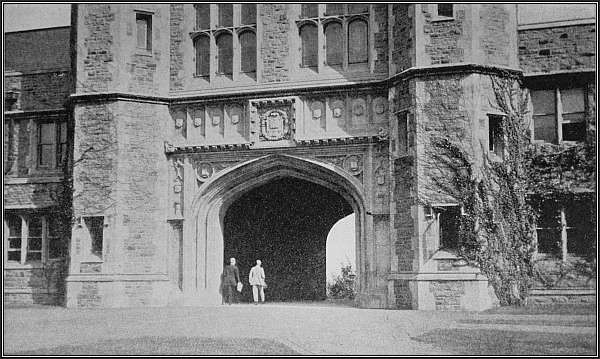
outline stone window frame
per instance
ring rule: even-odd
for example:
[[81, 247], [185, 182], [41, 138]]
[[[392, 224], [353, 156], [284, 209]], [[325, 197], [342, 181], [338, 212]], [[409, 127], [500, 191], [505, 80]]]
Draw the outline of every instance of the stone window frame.
[[[499, 112], [500, 113], [487, 113], [487, 143], [487, 149], [489, 157], [494, 160], [501, 161], [508, 155], [506, 147], [507, 139], [506, 134], [496, 132], [502, 129], [497, 127], [499, 127], [499, 122], [507, 115]], [[492, 123], [498, 124], [493, 127], [497, 130], [495, 131], [492, 130]]]
[[455, 251], [457, 249], [456, 244], [449, 246], [442, 246], [442, 222], [441, 218], [444, 213], [450, 208], [458, 210], [458, 216], [464, 216], [465, 214], [464, 208], [461, 204], [453, 202], [445, 202], [441, 203], [433, 203], [423, 206], [423, 213], [425, 221], [435, 225], [437, 229], [437, 250]]
[[456, 8], [453, 3], [442, 3], [440, 4], [451, 5], [452, 7], [452, 16], [439, 15], [439, 6], [438, 8], [439, 3], [435, 3], [431, 4], [427, 4], [430, 6], [431, 20], [432, 21], [436, 22], [447, 21], [451, 21], [455, 19]]
[[[68, 125], [66, 119], [61, 119], [51, 118], [49, 119], [43, 119], [35, 121], [35, 151], [33, 152], [35, 157], [34, 161], [36, 170], [60, 170], [65, 159], [62, 157], [68, 154]], [[42, 144], [41, 141], [42, 140], [41, 131], [43, 124], [54, 124], [55, 130], [55, 134], [53, 137], [54, 142], [47, 144]], [[52, 146], [52, 152], [55, 156], [51, 156], [51, 162], [47, 165], [40, 164], [42, 147], [40, 147], [46, 145]]]
[[[582, 84], [581, 85], [569, 86], [561, 86], [559, 85], [550, 87], [530, 89], [530, 94], [532, 110], [532, 120], [530, 125], [531, 141], [535, 143], [544, 143], [549, 142], [543, 139], [536, 139], [535, 134], [535, 116], [543, 116], [554, 115], [554, 128], [557, 144], [568, 143], [566, 144], [572, 143], [573, 144], [586, 142], [587, 132], [587, 109], [589, 108], [588, 99], [588, 87]], [[564, 120], [565, 113], [563, 108], [561, 91], [574, 90], [582, 90], [583, 102], [584, 107], [582, 112], [575, 112], [577, 113], [581, 113], [581, 117], [576, 120]], [[553, 91], [554, 109], [553, 113], [536, 113], [535, 107], [533, 103], [533, 92], [537, 91]], [[569, 123], [583, 123], [585, 127], [583, 139], [579, 140], [563, 140], [563, 124], [567, 124]]]
[[[194, 4], [195, 14], [196, 18], [194, 28], [190, 35], [193, 44], [195, 69], [192, 77], [203, 79], [208, 82], [212, 82], [218, 78], [226, 78], [232, 81], [238, 80], [242, 77], [248, 77], [256, 81], [257, 76], [258, 56], [257, 50], [254, 71], [242, 71], [242, 51], [240, 38], [244, 33], [251, 32], [254, 34], [255, 44], [255, 50], [258, 49], [257, 25], [259, 16], [258, 11], [258, 4], [254, 4], [256, 7], [254, 24], [242, 24], [242, 6], [251, 4], [232, 4], [233, 8], [233, 26], [224, 27], [219, 25], [219, 4], [210, 3], [208, 7], [209, 11], [209, 28], [203, 29], [199, 28], [198, 13], [198, 9], [205, 4]], [[232, 35], [232, 74], [219, 73], [219, 64], [217, 42], [217, 38], [224, 33]], [[207, 50], [209, 54], [209, 66], [208, 74], [202, 73], [198, 73], [197, 55], [199, 51], [197, 47], [197, 39], [203, 36], [208, 37], [209, 41], [209, 47]]]
[[[312, 25], [317, 27], [317, 67], [312, 67], [303, 66], [302, 61], [298, 62], [301, 69], [310, 69], [318, 73], [322, 72], [327, 68], [341, 70], [345, 72], [363, 68], [368, 69], [373, 59], [372, 48], [372, 33], [373, 29], [371, 17], [374, 13], [371, 4], [367, 4], [368, 8], [368, 12], [356, 13], [349, 13], [349, 6], [354, 4], [338, 4], [343, 6], [343, 13], [335, 15], [327, 13], [327, 4], [303, 4], [306, 5], [317, 5], [317, 17], [303, 17], [303, 12], [302, 5], [298, 5], [300, 8], [297, 14], [296, 24], [297, 30], [296, 35], [298, 44], [302, 44], [300, 33], [302, 27], [308, 25]], [[349, 38], [349, 25], [356, 21], [361, 21], [365, 23], [367, 27], [366, 36], [366, 52], [367, 58], [365, 62], [353, 63], [349, 63], [349, 48], [348, 44]], [[342, 25], [342, 35], [343, 39], [342, 50], [342, 64], [327, 65], [326, 31], [327, 25], [333, 22], [336, 22]], [[298, 54], [299, 58], [303, 58], [302, 46], [298, 46]]]
[[[444, 236], [444, 232], [442, 228], [442, 220], [446, 221], [445, 214], [452, 213], [449, 211], [456, 211], [458, 216], [464, 215], [464, 209], [461, 205], [454, 203], [449, 203], [445, 204], [438, 204], [434, 206], [438, 228], [439, 238], [439, 242], [438, 249], [441, 249], [449, 251], [454, 251], [458, 249], [458, 244], [456, 239], [448, 245], [448, 243], [443, 243]], [[458, 232], [460, 226], [460, 222], [455, 223], [456, 227], [456, 232]]]
[[[577, 228], [577, 227], [569, 225], [567, 218], [567, 206], [563, 204], [557, 204], [553, 209], [558, 220], [555, 226], [541, 227], [539, 222], [536, 222], [536, 229], [534, 233], [535, 249], [535, 256], [538, 258], [547, 258], [556, 257], [564, 262], [568, 260], [571, 257], [577, 257], [578, 255], [568, 250], [569, 236], [568, 231]], [[560, 253], [557, 257], [553, 252], [543, 252], [539, 250], [539, 232], [544, 230], [551, 231], [560, 231]], [[548, 199], [548, 203], [552, 202]]]
[[402, 109], [394, 113], [397, 123], [397, 141], [394, 146], [396, 151], [400, 156], [404, 156], [410, 154], [410, 144], [409, 140], [410, 126], [410, 113], [409, 109]]
[[83, 247], [89, 247], [84, 249], [83, 252], [89, 254], [89, 258], [86, 260], [102, 260], [106, 251], [105, 247], [106, 243], [104, 230], [108, 225], [104, 216], [83, 216], [81, 219], [81, 224], [87, 231], [89, 241], [86, 242]]
[[[144, 10], [134, 10], [135, 16], [135, 32], [136, 30], [135, 43], [136, 53], [143, 55], [151, 55], [153, 47], [153, 33], [154, 35], [153, 26], [153, 17], [154, 13], [150, 11]], [[146, 32], [145, 36], [146, 42], [145, 46], [139, 46], [138, 39], [139, 41], [139, 36], [138, 31], [139, 29], [137, 24], [138, 20], [145, 20], [146, 24]]]
[[[41, 267], [46, 263], [64, 260], [66, 257], [66, 247], [64, 252], [64, 256], [58, 257], [50, 257], [49, 244], [51, 240], [60, 238], [56, 235], [52, 236], [51, 231], [49, 226], [51, 222], [50, 218], [55, 218], [57, 214], [47, 213], [20, 213], [12, 211], [5, 211], [7, 215], [13, 216], [21, 220], [21, 229], [20, 236], [21, 242], [20, 253], [20, 261], [8, 260], [9, 244], [9, 226], [7, 216], [4, 217], [4, 266], [12, 268], [19, 267]], [[27, 260], [28, 253], [33, 251], [29, 249], [29, 225], [34, 218], [40, 219], [41, 223], [41, 254], [41, 260]]]

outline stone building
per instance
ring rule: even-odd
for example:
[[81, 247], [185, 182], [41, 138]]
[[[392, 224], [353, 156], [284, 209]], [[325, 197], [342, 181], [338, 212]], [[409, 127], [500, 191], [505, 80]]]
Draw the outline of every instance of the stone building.
[[[482, 310], [495, 304], [494, 295], [485, 277], [451, 252], [453, 218], [461, 207], [426, 186], [437, 172], [426, 165], [426, 138], [435, 134], [472, 144], [476, 159], [502, 146], [492, 134], [496, 108], [489, 78], [520, 74], [534, 91], [533, 140], [558, 144], [595, 143], [595, 22], [530, 26], [517, 29], [515, 4], [169, 4], [74, 4], [70, 27], [6, 34], [4, 177], [4, 301], [60, 303], [72, 308], [220, 304], [220, 276], [226, 258], [236, 256], [243, 274], [261, 257], [270, 280], [268, 296], [282, 300], [321, 299], [325, 289], [325, 240], [334, 222], [353, 212], [356, 216], [357, 302], [361, 307]], [[565, 243], [562, 258], [548, 257], [549, 267], [579, 254], [582, 246], [570, 244], [574, 225], [568, 223], [570, 202], [559, 206], [560, 239]], [[539, 290], [538, 298], [592, 295], [591, 282], [577, 277], [561, 293]], [[586, 193], [580, 203], [595, 203], [595, 184], [586, 183], [574, 192]], [[584, 223], [585, 234], [596, 228]], [[65, 218], [72, 209], [72, 227]]]

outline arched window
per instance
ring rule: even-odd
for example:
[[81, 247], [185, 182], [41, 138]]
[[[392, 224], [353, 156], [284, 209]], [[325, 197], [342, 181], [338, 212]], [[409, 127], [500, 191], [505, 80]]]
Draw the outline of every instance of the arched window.
[[218, 17], [219, 21], [218, 26], [221, 27], [232, 27], [233, 25], [233, 4], [218, 4]]
[[332, 3], [326, 5], [326, 10], [325, 15], [343, 15], [344, 13], [344, 4], [342, 3]]
[[241, 9], [241, 24], [243, 25], [247, 25], [256, 24], [256, 4], [242, 4]]
[[304, 18], [313, 18], [318, 17], [318, 4], [302, 4], [301, 7], [301, 17]]
[[241, 72], [256, 72], [256, 36], [254, 32], [250, 31], [243, 31], [239, 36], [241, 51]]
[[196, 29], [201, 30], [210, 28], [210, 3], [200, 3], [195, 5], [196, 15]]
[[200, 36], [195, 39], [194, 43], [196, 58], [196, 76], [209, 76], [210, 66], [210, 38], [207, 36]]
[[368, 61], [368, 27], [367, 22], [360, 20], [355, 20], [348, 24], [348, 60], [349, 64], [364, 63]]
[[217, 50], [218, 60], [218, 73], [223, 74], [232, 74], [233, 71], [232, 66], [233, 62], [232, 56], [233, 58], [232, 35], [229, 33], [221, 33], [216, 39]]
[[343, 60], [343, 32], [342, 25], [337, 22], [332, 22], [327, 24], [325, 29], [326, 51], [326, 61], [328, 65], [337, 65], [342, 64]]
[[305, 24], [300, 28], [300, 32], [302, 51], [302, 67], [316, 67], [318, 62], [318, 57], [317, 30], [317, 26], [313, 24]]

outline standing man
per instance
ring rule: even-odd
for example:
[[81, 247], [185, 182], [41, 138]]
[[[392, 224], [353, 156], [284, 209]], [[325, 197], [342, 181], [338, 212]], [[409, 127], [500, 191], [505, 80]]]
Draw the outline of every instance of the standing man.
[[233, 300], [234, 300], [233, 296], [236, 291], [236, 286], [241, 284], [238, 267], [236, 265], [236, 258], [230, 258], [230, 265], [225, 266], [223, 274], [223, 285], [225, 300], [227, 304], [231, 305]]
[[258, 304], [258, 297], [260, 292], [261, 303], [265, 301], [264, 288], [266, 286], [264, 269], [261, 266], [261, 260], [256, 260], [256, 266], [252, 267], [249, 274], [249, 282], [252, 287], [254, 304]]

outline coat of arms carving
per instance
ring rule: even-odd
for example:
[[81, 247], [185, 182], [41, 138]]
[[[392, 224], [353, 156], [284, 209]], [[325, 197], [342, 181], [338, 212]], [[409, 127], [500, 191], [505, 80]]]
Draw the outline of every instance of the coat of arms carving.
[[261, 136], [270, 141], [275, 141], [290, 138], [290, 126], [288, 117], [285, 111], [277, 110], [270, 110], [260, 115], [261, 132]]

